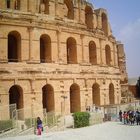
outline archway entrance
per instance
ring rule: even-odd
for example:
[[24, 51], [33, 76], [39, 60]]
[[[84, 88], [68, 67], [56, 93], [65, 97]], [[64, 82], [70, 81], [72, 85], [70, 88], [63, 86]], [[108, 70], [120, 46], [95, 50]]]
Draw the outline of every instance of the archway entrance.
[[43, 34], [42, 36], [41, 34], [40, 41], [40, 62], [43, 63], [51, 63], [51, 40], [49, 36], [45, 34]]
[[81, 111], [80, 95], [80, 89], [79, 85], [75, 84], [72, 84], [70, 88], [70, 111], [71, 113]]
[[89, 62], [92, 64], [97, 64], [97, 59], [96, 50], [96, 46], [95, 42], [91, 41], [90, 40], [89, 47]]
[[9, 93], [9, 104], [16, 104], [17, 109], [19, 109], [23, 108], [23, 91], [21, 87], [17, 85], [15, 85], [11, 87], [9, 91], [10, 95]]
[[106, 64], [110, 66], [111, 64], [111, 53], [110, 46], [106, 45], [105, 48], [105, 52], [106, 60]]
[[76, 64], [77, 62], [77, 53], [76, 40], [73, 38], [71, 37], [67, 39], [67, 63], [70, 64]]
[[70, 19], [74, 19], [74, 9], [72, 0], [64, 0], [65, 5], [66, 3], [67, 11], [67, 18]]
[[21, 60], [21, 37], [19, 33], [15, 31], [13, 31], [9, 33], [8, 36], [8, 62], [17, 62]]
[[93, 104], [95, 104], [95, 106], [100, 106], [100, 91], [99, 86], [96, 82], [94, 85], [93, 83], [92, 90], [92, 96]]
[[90, 6], [86, 6], [85, 11], [85, 24], [86, 24], [88, 29], [93, 29], [93, 12], [91, 7]]
[[[24, 117], [24, 110], [22, 109], [23, 107], [23, 91], [21, 87], [17, 85], [15, 85], [11, 87], [9, 91], [9, 104], [11, 105], [12, 104], [16, 104], [17, 113], [15, 114], [17, 118], [17, 119], [22, 120]], [[13, 112], [12, 111], [14, 110], [10, 110], [10, 118], [15, 117], [11, 115], [14, 115], [12, 114]]]
[[101, 18], [102, 16], [102, 29], [107, 36], [108, 33], [108, 22], [107, 17], [105, 13], [102, 13]]
[[45, 108], [47, 112], [54, 111], [54, 91], [53, 87], [49, 84], [45, 85], [42, 89], [43, 94], [42, 97], [43, 108]]
[[109, 100], [110, 104], [115, 104], [115, 100], [114, 89], [114, 85], [111, 83], [109, 86]]

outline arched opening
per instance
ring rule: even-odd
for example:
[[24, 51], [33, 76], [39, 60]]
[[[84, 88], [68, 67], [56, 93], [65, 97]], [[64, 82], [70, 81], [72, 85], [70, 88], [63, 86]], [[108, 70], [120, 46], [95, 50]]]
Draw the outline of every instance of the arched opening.
[[[49, 0], [41, 0], [40, 3], [41, 4], [40, 8], [40, 12], [44, 12], [45, 14], [49, 14]], [[42, 8], [42, 9], [41, 10], [41, 8]]]
[[70, 88], [70, 112], [72, 113], [76, 112], [81, 111], [80, 97], [80, 89], [79, 85], [75, 84], [72, 84]]
[[105, 13], [102, 13], [101, 18], [102, 16], [102, 29], [107, 36], [108, 34], [108, 22], [107, 17]]
[[49, 84], [45, 85], [42, 89], [43, 94], [42, 95], [42, 100], [43, 108], [45, 108], [47, 112], [54, 111], [55, 108], [53, 107], [55, 106], [54, 103], [54, 91], [53, 87]]
[[19, 62], [21, 59], [21, 37], [19, 33], [15, 31], [13, 31], [9, 33], [8, 36], [8, 62]]
[[96, 82], [94, 85], [93, 83], [92, 90], [92, 96], [93, 104], [95, 104], [95, 106], [100, 106], [100, 89], [98, 84]]
[[51, 57], [51, 40], [49, 36], [44, 34], [44, 36], [43, 34], [40, 38], [40, 62], [43, 63], [48, 63], [52, 62]]
[[6, 0], [6, 4], [7, 8], [11, 8], [10, 7], [11, 3], [10, 5], [10, 0]]
[[[16, 114], [17, 119], [19, 120], [23, 120], [24, 118], [24, 112], [23, 107], [24, 109], [23, 100], [23, 92], [22, 88], [18, 85], [15, 85], [11, 87], [9, 91], [9, 104], [11, 105], [12, 104], [16, 104], [16, 108], [18, 111]], [[9, 110], [10, 114], [10, 118], [14, 117], [12, 116], [13, 114], [13, 109], [12, 108], [8, 108], [11, 110]]]
[[105, 48], [106, 63], [107, 65], [111, 65], [111, 53], [110, 46], [106, 45]]
[[67, 11], [68, 11], [67, 14], [67, 18], [70, 19], [74, 19], [74, 12], [73, 1], [71, 0], [64, 0], [65, 5], [66, 3]]
[[71, 37], [67, 39], [67, 63], [70, 64], [76, 64], [77, 62], [77, 53], [76, 40], [73, 38]]
[[15, 0], [14, 5], [14, 9], [16, 10], [20, 10], [20, 0]]
[[96, 46], [95, 42], [91, 41], [90, 40], [89, 47], [89, 62], [92, 64], [97, 64], [97, 57]]
[[23, 91], [21, 87], [17, 85], [15, 85], [11, 87], [9, 91], [9, 104], [16, 104], [17, 109], [19, 109], [23, 108]]
[[85, 23], [87, 26], [87, 28], [92, 29], [93, 27], [93, 12], [91, 7], [90, 6], [86, 6], [85, 11]]
[[115, 104], [115, 100], [114, 89], [114, 85], [111, 83], [109, 86], [109, 100], [110, 104]]

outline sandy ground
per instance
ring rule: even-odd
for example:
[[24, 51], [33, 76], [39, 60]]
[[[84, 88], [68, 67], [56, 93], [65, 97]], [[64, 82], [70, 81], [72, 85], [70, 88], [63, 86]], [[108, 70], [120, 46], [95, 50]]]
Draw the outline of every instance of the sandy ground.
[[3, 139], [1, 138], [0, 140], [139, 140], [140, 138], [140, 126], [134, 125], [135, 126], [127, 125], [123, 125], [122, 123], [118, 122], [108, 122], [100, 124], [99, 124], [88, 127], [76, 129], [70, 129], [63, 131], [56, 132], [52, 132], [48, 133], [44, 132], [43, 133], [41, 136], [33, 135], [19, 136], [15, 137], [3, 138]]

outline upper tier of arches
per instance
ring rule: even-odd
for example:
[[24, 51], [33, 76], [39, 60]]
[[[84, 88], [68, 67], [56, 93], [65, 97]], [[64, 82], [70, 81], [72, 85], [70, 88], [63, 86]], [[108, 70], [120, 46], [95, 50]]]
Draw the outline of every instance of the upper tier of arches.
[[35, 14], [41, 14], [54, 17], [56, 16], [61, 19], [67, 19], [73, 21], [79, 21], [77, 22], [84, 25], [88, 28], [86, 29], [92, 30], [97, 28], [103, 31], [105, 35], [109, 35], [111, 34], [111, 30], [109, 25], [108, 22], [108, 18], [107, 13], [105, 9], [94, 9], [93, 5], [84, 0], [77, 0], [79, 1], [73, 0], [58, 0], [56, 1], [48, 0], [8, 0], [0, 0], [4, 2], [0, 3], [0, 9], [4, 9], [8, 10], [12, 12], [13, 10], [18, 11], [30, 13]]
[[[115, 63], [114, 56], [115, 58], [116, 52], [114, 52], [115, 47], [114, 49], [113, 47], [115, 46], [111, 46], [107, 44], [103, 46], [100, 48], [94, 40], [90, 40], [86, 42], [87, 48], [86, 46], [87, 50], [86, 52], [88, 52], [86, 56], [87, 56], [86, 60], [92, 65], [96, 65], [100, 64], [101, 61], [98, 59], [102, 59], [103, 55], [104, 56], [105, 62], [105, 64], [109, 66], [113, 66]], [[23, 49], [26, 46], [22, 46], [24, 45], [22, 42], [22, 36], [18, 31], [14, 30], [8, 33], [6, 42], [8, 42], [7, 46], [5, 46], [6, 51], [7, 49], [7, 54], [6, 54], [8, 62], [21, 62], [23, 54], [24, 54]], [[54, 45], [52, 40], [52, 36], [48, 34], [44, 33], [42, 34], [40, 34], [36, 48], [38, 48], [38, 53], [37, 51], [36, 56], [39, 56], [39, 59], [40, 63], [52, 63], [53, 61], [54, 54], [53, 51]], [[82, 50], [81, 46], [79, 49], [79, 47], [78, 40], [74, 37], [67, 37], [65, 41], [64, 39], [64, 46], [62, 51], [63, 53], [66, 57], [62, 56], [64, 58], [58, 58], [61, 59], [65, 58], [66, 60], [64, 61], [68, 64], [78, 64], [79, 62], [79, 55], [85, 52], [81, 52]], [[28, 52], [28, 49], [26, 49], [27, 54], [29, 54], [33, 52]], [[100, 56], [101, 54], [101, 50], [102, 52], [102, 56]]]

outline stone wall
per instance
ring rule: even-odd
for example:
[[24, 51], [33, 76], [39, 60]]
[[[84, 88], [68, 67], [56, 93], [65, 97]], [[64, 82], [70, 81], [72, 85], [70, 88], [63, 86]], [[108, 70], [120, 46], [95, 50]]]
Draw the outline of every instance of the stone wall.
[[2, 0], [0, 7], [0, 84], [7, 93], [0, 92], [0, 104], [5, 105], [15, 103], [17, 104], [17, 109], [26, 108], [33, 106], [38, 110], [44, 108], [48, 111], [54, 111], [68, 114], [77, 111], [85, 111], [86, 107], [95, 104], [99, 106], [107, 104], [119, 104], [121, 101], [121, 87], [120, 82], [122, 78], [121, 67], [118, 63], [120, 59], [118, 49], [118, 44], [114, 36], [113, 37], [109, 23], [107, 12], [105, 9], [94, 9], [93, 5], [83, 0], [78, 3], [73, 1], [57, 0], [50, 0], [49, 3], [37, 0], [32, 1], [22, 0], [18, 6], [16, 6], [12, 3], [9, 5]]

